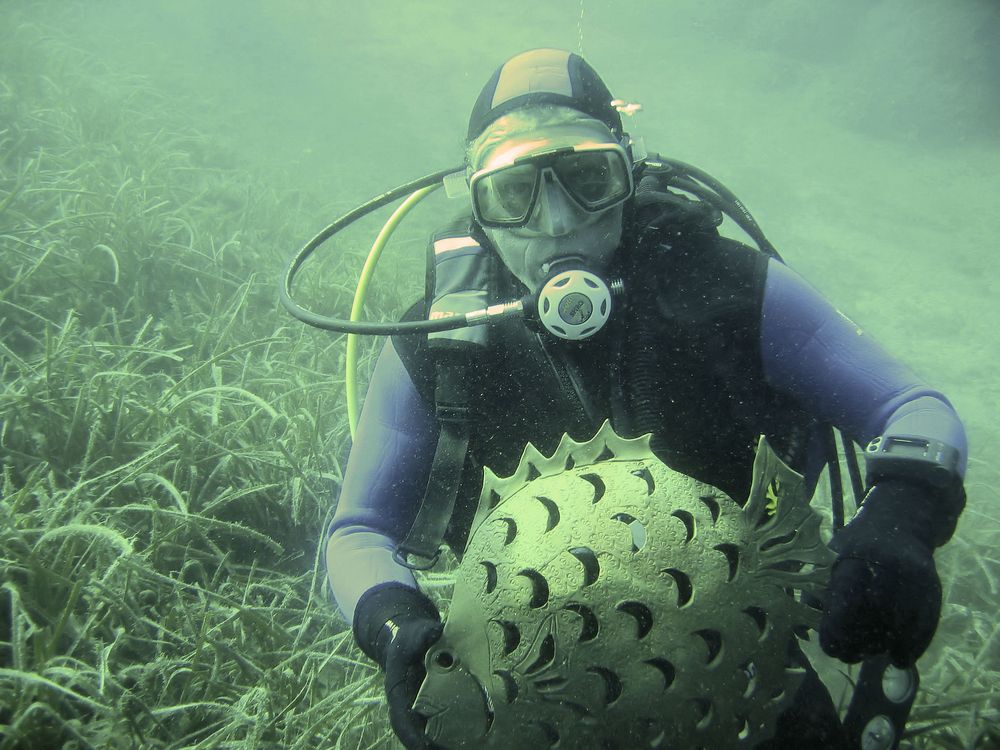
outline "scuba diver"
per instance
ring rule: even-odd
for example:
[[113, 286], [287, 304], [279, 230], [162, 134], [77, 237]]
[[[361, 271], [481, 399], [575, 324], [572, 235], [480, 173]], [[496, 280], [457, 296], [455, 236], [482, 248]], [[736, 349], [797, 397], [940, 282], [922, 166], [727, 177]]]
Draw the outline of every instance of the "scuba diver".
[[[484, 466], [499, 475], [512, 472], [528, 442], [548, 456], [564, 434], [586, 440], [608, 419], [620, 436], [651, 434], [651, 449], [665, 464], [740, 499], [747, 497], [755, 448], [761, 434], [814, 491], [823, 467], [837, 462], [831, 425], [865, 448], [864, 498], [858, 513], [833, 536], [835, 557], [818, 634], [823, 651], [849, 664], [877, 658], [908, 669], [930, 644], [940, 615], [942, 593], [932, 553], [951, 538], [965, 501], [963, 482], [967, 451], [964, 427], [947, 399], [886, 352], [782, 262], [738, 199], [694, 167], [645, 153], [624, 130], [620, 110], [602, 79], [581, 56], [561, 50], [537, 49], [518, 54], [496, 69], [471, 111], [460, 187], [468, 197], [463, 217], [431, 238], [426, 296], [410, 309], [377, 358], [325, 549], [329, 583], [362, 651], [382, 668], [392, 728], [407, 748], [434, 748], [413, 703], [424, 674], [424, 657], [443, 629], [438, 610], [417, 585], [413, 571], [432, 567], [444, 542], [461, 554], [483, 483]], [[801, 652], [790, 656], [807, 674], [763, 749], [894, 746], [862, 743], [879, 734], [871, 723], [845, 728], [826, 689]], [[724, 212], [749, 233], [757, 249], [719, 233]], [[463, 316], [487, 324], [433, 327]]]

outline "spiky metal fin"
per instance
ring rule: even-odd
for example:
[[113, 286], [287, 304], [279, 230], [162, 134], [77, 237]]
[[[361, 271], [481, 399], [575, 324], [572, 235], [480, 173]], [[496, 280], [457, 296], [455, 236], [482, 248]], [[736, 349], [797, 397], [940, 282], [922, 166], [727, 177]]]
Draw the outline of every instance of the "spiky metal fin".
[[[754, 534], [755, 551], [762, 574], [775, 585], [794, 588], [804, 593], [819, 597], [828, 579], [834, 555], [824, 542], [820, 533], [821, 517], [810, 508], [810, 498], [806, 492], [804, 478], [785, 464], [761, 435], [754, 463], [751, 490], [743, 512]], [[818, 612], [799, 601], [798, 613], [810, 627], [818, 626]]]
[[619, 437], [612, 427], [609, 420], [605, 420], [595, 435], [587, 441], [577, 442], [565, 432], [552, 456], [545, 457], [531, 442], [527, 443], [515, 471], [509, 477], [499, 477], [488, 467], [484, 468], [483, 486], [468, 538], [471, 539], [475, 531], [491, 512], [514, 492], [533, 479], [555, 475], [571, 467], [587, 466], [605, 460], [639, 460], [649, 456], [651, 433], [632, 439]]
[[763, 524], [768, 516], [777, 517], [790, 506], [809, 506], [810, 498], [806, 495], [804, 478], [782, 461], [770, 446], [765, 436], [761, 435], [758, 440], [758, 444], [752, 471], [752, 480], [748, 498], [744, 506], [744, 514], [753, 529]]

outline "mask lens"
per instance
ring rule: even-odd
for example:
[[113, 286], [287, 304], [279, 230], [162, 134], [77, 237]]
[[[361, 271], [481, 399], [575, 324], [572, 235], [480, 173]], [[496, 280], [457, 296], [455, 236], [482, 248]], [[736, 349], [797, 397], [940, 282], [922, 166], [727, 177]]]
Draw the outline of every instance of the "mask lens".
[[620, 153], [612, 150], [574, 152], [561, 155], [552, 166], [562, 184], [584, 208], [593, 211], [610, 205], [627, 197], [630, 189], [628, 166]]
[[538, 170], [534, 164], [522, 164], [505, 168], [484, 176], [477, 180], [474, 186], [474, 200], [480, 221], [487, 224], [496, 223], [516, 223], [524, 221], [531, 209], [536, 189]]

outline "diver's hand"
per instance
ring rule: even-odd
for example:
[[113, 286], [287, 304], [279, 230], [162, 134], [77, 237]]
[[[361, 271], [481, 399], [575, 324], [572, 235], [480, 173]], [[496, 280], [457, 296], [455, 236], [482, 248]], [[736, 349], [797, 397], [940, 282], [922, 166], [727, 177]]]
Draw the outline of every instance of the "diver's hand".
[[385, 689], [389, 706], [390, 721], [394, 732], [408, 750], [430, 750], [436, 747], [427, 737], [424, 731], [425, 719], [412, 708], [418, 691], [425, 676], [424, 658], [428, 650], [440, 637], [442, 626], [439, 621], [421, 618], [400, 622], [385, 651]]
[[942, 593], [932, 554], [941, 530], [934, 525], [945, 500], [932, 490], [919, 484], [893, 479], [878, 483], [870, 490], [858, 515], [834, 538], [832, 546], [838, 554], [831, 573], [820, 631], [820, 643], [826, 653], [849, 664], [886, 652], [899, 667], [911, 666], [930, 644], [940, 618]]
[[433, 750], [434, 746], [424, 733], [425, 720], [412, 707], [417, 693], [425, 675], [424, 660], [427, 651], [440, 636], [442, 629], [439, 613], [433, 603], [418, 590], [399, 582], [389, 582], [372, 588], [361, 597], [355, 611], [353, 631], [357, 642], [362, 650], [382, 667], [385, 673], [385, 689], [389, 707], [390, 720], [393, 730], [408, 750]]

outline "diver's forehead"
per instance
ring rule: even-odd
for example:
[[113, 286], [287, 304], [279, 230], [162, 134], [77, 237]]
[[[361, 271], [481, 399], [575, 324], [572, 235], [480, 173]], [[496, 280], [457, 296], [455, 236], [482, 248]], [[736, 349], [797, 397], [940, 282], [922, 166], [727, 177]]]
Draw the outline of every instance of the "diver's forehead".
[[610, 130], [602, 123], [596, 120], [565, 123], [536, 127], [506, 128], [503, 117], [493, 125], [498, 134], [494, 139], [488, 139], [476, 158], [475, 169], [492, 169], [512, 164], [516, 159], [533, 154], [570, 146], [591, 145], [613, 145], [617, 143]]

